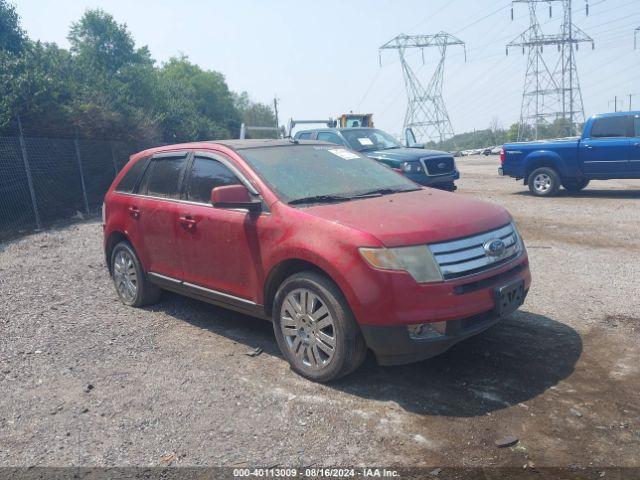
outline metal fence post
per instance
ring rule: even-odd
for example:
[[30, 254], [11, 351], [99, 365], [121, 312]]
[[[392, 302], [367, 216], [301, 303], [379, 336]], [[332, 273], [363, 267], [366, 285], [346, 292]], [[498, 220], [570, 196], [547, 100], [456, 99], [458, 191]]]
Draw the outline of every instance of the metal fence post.
[[23, 162], [26, 171], [27, 181], [29, 189], [36, 222], [36, 226], [38, 230], [42, 229], [41, 219], [40, 219], [32, 177], [29, 163], [27, 154], [26, 145], [24, 140], [21, 121], [18, 115], [19, 139]]
[[111, 139], [110, 144], [112, 161], [113, 163], [115, 176], [114, 177], [118, 175], [118, 168], [115, 155], [114, 147], [113, 143], [114, 143]]
[[88, 215], [90, 213], [85, 184], [84, 176], [82, 167], [82, 163], [79, 148], [79, 144], [77, 136], [74, 141], [76, 153], [80, 174], [81, 183], [85, 208]]

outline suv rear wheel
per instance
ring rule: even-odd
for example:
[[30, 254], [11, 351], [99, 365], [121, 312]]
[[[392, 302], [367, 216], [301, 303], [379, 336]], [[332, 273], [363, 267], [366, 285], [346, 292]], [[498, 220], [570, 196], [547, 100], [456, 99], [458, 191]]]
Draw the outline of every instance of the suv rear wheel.
[[561, 184], [560, 177], [554, 169], [549, 167], [541, 167], [532, 171], [527, 180], [529, 189], [534, 195], [542, 197], [549, 197], [555, 195], [558, 191]]
[[148, 281], [135, 252], [129, 243], [124, 241], [117, 244], [112, 252], [111, 259], [111, 271], [116, 291], [120, 299], [124, 304], [135, 307], [139, 307], [150, 304], [156, 303], [160, 297], [161, 291], [159, 287], [153, 284]]
[[279, 288], [274, 300], [273, 311], [273, 322], [275, 335], [280, 349], [294, 371], [307, 378], [319, 382], [327, 382], [349, 374], [360, 366], [366, 357], [366, 345], [347, 303], [337, 286], [324, 276], [314, 272], [300, 272], [286, 279]]

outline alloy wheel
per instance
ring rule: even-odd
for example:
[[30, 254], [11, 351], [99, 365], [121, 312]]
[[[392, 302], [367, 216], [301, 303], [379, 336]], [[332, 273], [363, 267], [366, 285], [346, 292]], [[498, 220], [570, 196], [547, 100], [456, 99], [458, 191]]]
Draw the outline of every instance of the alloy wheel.
[[545, 193], [551, 189], [552, 185], [552, 179], [548, 174], [544, 173], [540, 173], [534, 177], [534, 187], [537, 191], [541, 193]]
[[116, 254], [114, 261], [113, 275], [116, 288], [120, 296], [127, 302], [133, 302], [136, 297], [138, 286], [138, 280], [135, 265], [132, 256], [125, 250], [119, 250]]
[[282, 332], [289, 350], [304, 366], [316, 370], [321, 369], [329, 364], [334, 356], [336, 345], [336, 330], [334, 320], [327, 307], [320, 297], [308, 289], [303, 289], [292, 290], [285, 298], [281, 308], [280, 316]]

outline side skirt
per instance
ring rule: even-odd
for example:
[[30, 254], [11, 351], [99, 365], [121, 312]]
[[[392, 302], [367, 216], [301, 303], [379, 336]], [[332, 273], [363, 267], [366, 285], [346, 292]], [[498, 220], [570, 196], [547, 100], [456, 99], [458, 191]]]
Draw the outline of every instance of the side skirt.
[[147, 272], [147, 276], [150, 281], [164, 289], [221, 307], [259, 318], [270, 321], [271, 319], [265, 312], [264, 306], [251, 301], [186, 282], [177, 279], [152, 272]]

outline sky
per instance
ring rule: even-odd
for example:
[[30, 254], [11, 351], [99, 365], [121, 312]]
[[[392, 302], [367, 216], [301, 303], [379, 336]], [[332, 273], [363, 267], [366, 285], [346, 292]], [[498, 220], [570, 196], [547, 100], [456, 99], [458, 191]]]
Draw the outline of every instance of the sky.
[[[271, 104], [275, 95], [279, 100], [279, 120], [282, 125], [291, 118], [324, 119], [351, 111], [373, 113], [376, 126], [396, 135], [401, 134], [407, 97], [396, 51], [384, 51], [379, 64], [378, 47], [399, 34], [429, 34], [444, 31], [455, 35], [466, 43], [467, 60], [461, 47], [451, 47], [447, 53], [443, 89], [444, 99], [455, 133], [487, 128], [494, 118], [505, 128], [518, 120], [527, 59], [518, 48], [505, 55], [505, 45], [529, 27], [527, 5], [514, 3], [514, 17], [511, 21], [511, 2], [506, 0], [233, 0], [57, 0], [53, 1], [13, 0], [25, 29], [31, 38], [68, 47], [66, 37], [72, 22], [80, 18], [86, 9], [100, 7], [128, 26], [138, 46], [146, 45], [159, 63], [181, 53], [202, 67], [223, 73], [232, 91], [247, 91], [254, 100]], [[586, 13], [585, 0], [573, 0], [574, 23], [595, 40], [595, 50], [583, 43], [576, 56], [586, 116], [614, 110], [614, 97], [618, 96], [618, 109], [628, 109], [630, 93], [633, 108], [640, 111], [640, 47], [634, 51], [634, 29], [640, 26], [640, 0], [590, 0], [589, 17]], [[408, 54], [409, 61], [426, 86], [439, 58], [436, 50], [425, 50], [424, 66], [419, 50]], [[558, 33], [561, 4], [555, 1], [551, 19], [545, 2], [540, 9], [540, 22], [545, 33]], [[552, 47], [544, 52], [552, 60], [554, 53]]]

